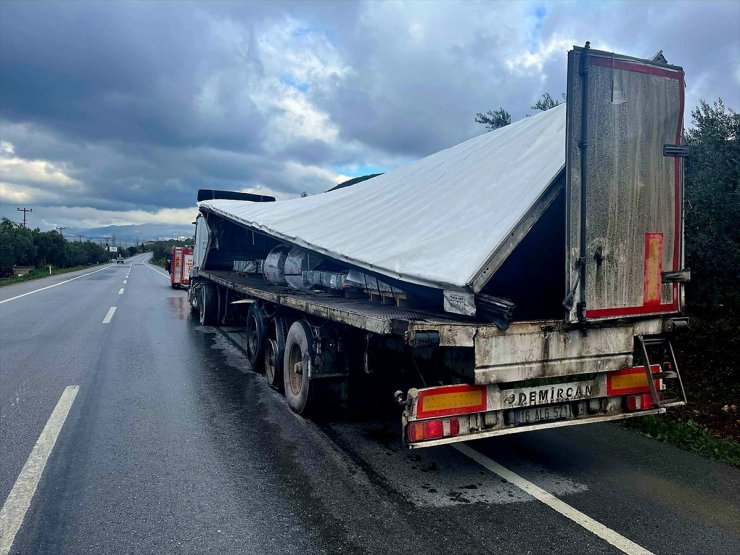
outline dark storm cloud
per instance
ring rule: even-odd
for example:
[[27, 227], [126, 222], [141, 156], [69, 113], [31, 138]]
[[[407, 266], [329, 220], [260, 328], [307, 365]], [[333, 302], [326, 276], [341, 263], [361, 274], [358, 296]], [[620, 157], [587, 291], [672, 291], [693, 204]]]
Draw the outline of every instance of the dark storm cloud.
[[328, 189], [339, 177], [364, 167], [389, 168], [459, 142], [483, 131], [473, 120], [474, 113], [505, 106], [517, 120], [533, 110], [528, 107], [545, 91], [557, 96], [565, 89], [565, 55], [570, 45], [592, 40], [594, 46], [647, 57], [662, 47], [670, 61], [684, 65], [687, 72], [687, 105], [722, 96], [731, 107], [740, 107], [740, 6], [736, 3], [617, 3], [293, 2], [202, 3], [0, 2], [0, 138], [3, 142], [0, 172], [0, 212], [20, 201], [65, 209], [70, 219], [78, 207], [87, 217], [96, 210], [120, 212], [192, 207], [197, 187], [268, 189], [287, 196]]
[[[194, 102], [201, 90], [202, 79], [217, 72], [233, 70], [235, 61], [255, 79], [260, 79], [259, 60], [253, 55], [252, 34], [248, 21], [239, 27], [242, 44], [231, 52], [222, 52], [229, 47], [217, 42], [202, 28], [209, 23], [197, 10], [181, 9], [174, 3], [142, 3], [122, 4], [85, 2], [81, 4], [57, 3], [4, 4], [0, 21], [0, 47], [3, 75], [1, 95], [3, 117], [13, 121], [25, 121], [30, 116], [34, 122], [52, 128], [68, 137], [86, 140], [114, 140], [150, 144], [180, 146], [202, 141], [234, 148], [252, 149], [259, 145], [259, 134], [243, 132], [244, 127], [235, 126], [233, 116], [237, 116], [241, 125], [258, 131], [261, 127], [259, 115], [248, 105], [233, 106], [236, 91], [225, 88], [218, 99], [223, 111], [233, 117], [204, 117], [197, 112]], [[240, 85], [235, 76], [227, 82], [232, 88]]]

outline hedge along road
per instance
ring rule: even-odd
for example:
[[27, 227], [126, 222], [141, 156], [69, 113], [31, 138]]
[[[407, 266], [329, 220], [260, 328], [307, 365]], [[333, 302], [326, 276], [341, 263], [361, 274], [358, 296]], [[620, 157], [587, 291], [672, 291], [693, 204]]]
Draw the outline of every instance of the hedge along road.
[[[737, 470], [677, 450], [610, 425], [574, 427], [470, 443], [466, 454], [449, 447], [409, 452], [401, 448], [396, 417], [357, 421], [341, 418], [318, 425], [293, 415], [264, 379], [247, 370], [244, 356], [217, 328], [202, 328], [190, 315], [184, 291], [173, 291], [161, 270], [147, 266], [141, 258], [1, 305], [0, 444], [9, 448], [0, 450], [0, 501], [9, 495], [67, 386], [79, 386], [10, 551], [112, 551], [337, 552], [547, 552], [620, 553], [604, 532], [627, 552], [740, 552]], [[601, 535], [577, 522], [580, 514], [592, 520]], [[554, 509], [551, 497], [565, 504], [570, 515]], [[103, 324], [112, 307], [117, 307], [107, 324]]]

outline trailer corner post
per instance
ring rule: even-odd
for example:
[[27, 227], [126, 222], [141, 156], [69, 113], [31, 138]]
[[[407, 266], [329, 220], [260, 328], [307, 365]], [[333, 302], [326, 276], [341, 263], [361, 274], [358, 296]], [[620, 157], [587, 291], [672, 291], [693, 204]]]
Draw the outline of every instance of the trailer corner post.
[[586, 292], [585, 288], [586, 280], [586, 211], [587, 163], [588, 133], [588, 87], [590, 42], [587, 40], [581, 54], [579, 73], [581, 77], [581, 136], [578, 144], [580, 152], [580, 190], [579, 257], [578, 261], [579, 269], [579, 301], [577, 305], [577, 316], [580, 324], [585, 324], [586, 318]]

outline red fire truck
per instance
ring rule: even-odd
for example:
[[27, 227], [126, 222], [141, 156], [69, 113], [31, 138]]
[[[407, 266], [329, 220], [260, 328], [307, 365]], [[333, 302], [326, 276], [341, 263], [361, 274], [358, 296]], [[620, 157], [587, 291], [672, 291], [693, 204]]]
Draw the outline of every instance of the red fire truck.
[[193, 250], [189, 247], [173, 247], [170, 256], [167, 261], [166, 268], [170, 274], [171, 280], [171, 287], [175, 289], [183, 287], [189, 287], [191, 270], [193, 266]]

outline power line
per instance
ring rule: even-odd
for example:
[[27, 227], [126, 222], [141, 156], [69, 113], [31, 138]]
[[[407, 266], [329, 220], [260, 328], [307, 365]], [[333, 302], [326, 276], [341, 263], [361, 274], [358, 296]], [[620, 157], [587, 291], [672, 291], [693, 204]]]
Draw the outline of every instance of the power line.
[[32, 209], [23, 207], [24, 208], [17, 208], [17, 211], [22, 211], [23, 213], [23, 224], [22, 222], [23, 227], [26, 227], [27, 219], [27, 214], [28, 212], [32, 212]]
[[59, 226], [55, 228], [58, 232], [59, 234], [63, 236], [63, 231], [68, 228], [67, 227], [63, 227]]

